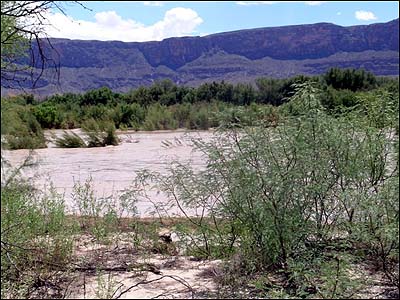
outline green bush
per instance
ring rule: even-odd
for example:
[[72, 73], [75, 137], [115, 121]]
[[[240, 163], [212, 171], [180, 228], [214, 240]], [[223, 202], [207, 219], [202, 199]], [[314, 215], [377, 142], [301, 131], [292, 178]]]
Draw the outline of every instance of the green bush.
[[87, 137], [88, 141], [88, 147], [103, 147], [108, 145], [112, 145], [116, 146], [120, 142], [116, 134], [116, 130], [114, 125], [112, 122], [108, 121], [101, 122], [97, 122], [93, 119], [89, 119], [82, 124], [82, 128]]
[[191, 112], [192, 110], [193, 109], [191, 104], [189, 103], [186, 103], [182, 104], [178, 104], [171, 107], [171, 112], [172, 110], [173, 117], [178, 123], [178, 127], [180, 128], [187, 127], [187, 123]]
[[56, 146], [62, 148], [79, 148], [86, 147], [86, 145], [83, 139], [77, 134], [73, 132], [69, 133], [68, 134], [65, 130], [61, 138], [57, 138], [55, 141]]
[[[62, 269], [69, 262], [72, 252], [72, 239], [71, 235], [74, 231], [73, 224], [69, 224], [66, 220], [65, 210], [63, 197], [57, 193], [51, 186], [49, 190], [45, 189], [43, 193], [37, 191], [25, 181], [19, 179], [18, 172], [12, 172], [12, 177], [2, 178], [1, 199], [1, 272], [2, 294], [12, 298], [26, 297], [29, 293], [40, 275], [50, 271], [52, 265], [56, 265]], [[21, 168], [28, 166], [24, 163]]]
[[171, 111], [167, 107], [157, 103], [149, 106], [147, 112], [143, 126], [144, 130], [162, 130], [175, 129], [178, 127], [178, 123], [173, 117]]
[[2, 142], [6, 148], [14, 150], [15, 149], [27, 149], [44, 148], [46, 147], [46, 143], [43, 131], [38, 122], [28, 107], [17, 106], [11, 105], [13, 106], [2, 107], [1, 126], [2, 135], [4, 135], [4, 142]]
[[321, 101], [325, 108], [326, 108], [333, 112], [340, 113], [340, 112], [343, 108], [347, 108], [356, 106], [358, 103], [356, 93], [346, 89], [342, 90], [337, 90], [331, 87], [328, 87], [326, 91], [325, 97], [322, 98]]
[[46, 103], [46, 102], [33, 107], [33, 114], [37, 120], [40, 124], [42, 128], [49, 128], [47, 129], [56, 128], [60, 128], [60, 124], [62, 123], [61, 116], [60, 112], [57, 106], [51, 103]]
[[99, 122], [103, 120], [107, 120], [110, 116], [109, 117], [110, 112], [106, 106], [101, 104], [96, 104], [98, 105], [94, 105], [86, 106], [82, 108], [82, 112], [83, 114], [85, 119], [93, 119]]
[[111, 145], [116, 146], [119, 144], [119, 140], [116, 134], [116, 129], [113, 123], [109, 122], [107, 123], [105, 123], [104, 127], [105, 133], [105, 137], [104, 135], [103, 141], [105, 145]]
[[[364, 244], [381, 262], [383, 269], [394, 282], [398, 279], [394, 267], [398, 261], [399, 242], [398, 229], [399, 216], [398, 195], [398, 155], [398, 150], [393, 147], [399, 139], [388, 128], [380, 129], [352, 113], [336, 117], [327, 114], [321, 103], [322, 92], [312, 83], [295, 85], [295, 94], [286, 107], [292, 113], [276, 127], [253, 126], [221, 131], [214, 142], [193, 141], [199, 150], [207, 155], [207, 168], [193, 171], [192, 166], [178, 163], [170, 167], [168, 175], [156, 175], [160, 189], [170, 196], [171, 202], [187, 215], [188, 211], [197, 212], [196, 218], [187, 216], [197, 227], [197, 231], [186, 233], [193, 242], [192, 248], [201, 251], [203, 257], [216, 257], [215, 249], [224, 249], [223, 253], [241, 253], [243, 270], [260, 271], [267, 269], [281, 269], [287, 281], [301, 288], [293, 276], [298, 270], [292, 259], [309, 255], [315, 255], [322, 260], [323, 253], [332, 247], [342, 247], [342, 240], [347, 245], [358, 243]], [[336, 287], [329, 282], [320, 288], [321, 295], [349, 295], [351, 288], [347, 286], [346, 264], [344, 257], [338, 257], [340, 262], [336, 274], [338, 282]], [[326, 280], [334, 272], [337, 260], [330, 260], [317, 274], [317, 280]], [[308, 272], [306, 266], [301, 272]]]
[[194, 109], [190, 112], [189, 119], [187, 123], [187, 128], [192, 129], [202, 130], [206, 130], [211, 126], [210, 122], [208, 110], [204, 106], [200, 107], [196, 105], [192, 107], [196, 107], [199, 109]]
[[145, 117], [145, 109], [140, 106], [140, 105], [136, 103], [130, 104], [118, 104], [114, 109], [113, 107], [112, 119], [116, 127], [122, 129], [123, 127], [127, 128], [132, 127], [138, 129], [143, 122]]

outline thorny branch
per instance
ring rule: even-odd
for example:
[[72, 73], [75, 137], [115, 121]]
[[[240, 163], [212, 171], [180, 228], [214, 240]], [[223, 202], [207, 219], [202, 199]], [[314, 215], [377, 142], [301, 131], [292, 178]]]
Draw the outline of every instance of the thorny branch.
[[[162, 275], [161, 277], [154, 279], [150, 280], [146, 280], [140, 281], [137, 283], [129, 287], [122, 291], [114, 298], [116, 292], [114, 293], [113, 298], [114, 299], [118, 299], [123, 295], [127, 293], [134, 288], [139, 286], [140, 285], [148, 284], [159, 281], [165, 278], [170, 278], [185, 286], [191, 293], [192, 297], [193, 300], [194, 296], [194, 292], [191, 286], [182, 278], [178, 276], [172, 275]], [[158, 297], [161, 295], [157, 296]]]

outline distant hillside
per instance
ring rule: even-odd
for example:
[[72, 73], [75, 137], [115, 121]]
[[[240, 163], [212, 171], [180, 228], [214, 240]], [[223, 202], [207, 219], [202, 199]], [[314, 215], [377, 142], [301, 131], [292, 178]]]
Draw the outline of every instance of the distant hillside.
[[[116, 41], [91, 41], [60, 39], [51, 39], [56, 52], [47, 51], [60, 66], [60, 78], [58, 84], [54, 74], [54, 69], [49, 67], [39, 81], [35, 93], [44, 95], [63, 92], [80, 92], [105, 86], [117, 91], [125, 92], [141, 85], [148, 85], [158, 79], [169, 78], [178, 84], [195, 86], [204, 82], [225, 80], [231, 82], [245, 81], [250, 82], [259, 77], [266, 76], [281, 78], [301, 74], [313, 75], [324, 73], [329, 67], [363, 68], [377, 75], [399, 75], [399, 18], [390, 22], [359, 26], [344, 27], [326, 23], [253, 29], [222, 33], [201, 37], [170, 38], [159, 42], [127, 43]], [[29, 80], [24, 85], [29, 88]]]

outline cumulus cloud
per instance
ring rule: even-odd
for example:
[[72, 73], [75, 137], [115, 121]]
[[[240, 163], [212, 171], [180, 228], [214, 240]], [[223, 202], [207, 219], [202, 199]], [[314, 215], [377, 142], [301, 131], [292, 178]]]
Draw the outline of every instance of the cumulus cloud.
[[356, 19], [363, 21], [376, 20], [377, 18], [374, 14], [373, 12], [360, 10], [361, 11], [356, 11], [355, 14]]
[[[297, 2], [295, 1], [237, 1], [236, 4], [239, 5], [245, 6], [260, 5], [264, 4], [269, 5], [280, 3]], [[305, 1], [304, 3], [307, 5], [315, 6], [320, 5], [326, 2], [327, 1]]]
[[195, 31], [196, 27], [203, 22], [202, 18], [193, 10], [189, 8], [177, 7], [166, 11], [163, 19], [151, 25], [147, 26], [141, 23], [131, 19], [124, 19], [114, 11], [107, 11], [96, 13], [94, 17], [96, 21], [91, 21], [75, 20], [60, 13], [49, 13], [47, 19], [52, 26], [47, 26], [44, 31], [51, 37], [91, 40], [117, 40], [126, 42], [160, 40], [170, 37], [176, 37], [188, 35], [192, 35]]
[[283, 1], [239, 1], [237, 2], [236, 3], [236, 4], [244, 6], [258, 5], [263, 4], [275, 4]]
[[146, 6], [162, 6], [165, 4], [161, 1], [143, 1], [143, 4]]
[[314, 6], [318, 6], [326, 2], [327, 1], [306, 1], [305, 4], [307, 5]]

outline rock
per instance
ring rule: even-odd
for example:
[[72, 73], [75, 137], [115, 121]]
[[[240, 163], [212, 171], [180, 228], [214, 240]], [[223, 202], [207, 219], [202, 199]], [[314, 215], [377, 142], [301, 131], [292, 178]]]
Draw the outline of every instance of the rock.
[[180, 241], [180, 239], [178, 235], [174, 232], [173, 232], [168, 229], [164, 228], [160, 230], [158, 234], [160, 239], [161, 240], [167, 243], [178, 242]]
[[173, 242], [175, 243], [180, 241], [180, 239], [178, 235], [174, 232], [172, 232], [170, 236], [170, 237], [172, 241]]
[[158, 234], [161, 241], [162, 240], [163, 242], [170, 243], [172, 242], [171, 236], [172, 232], [167, 229], [161, 229]]

